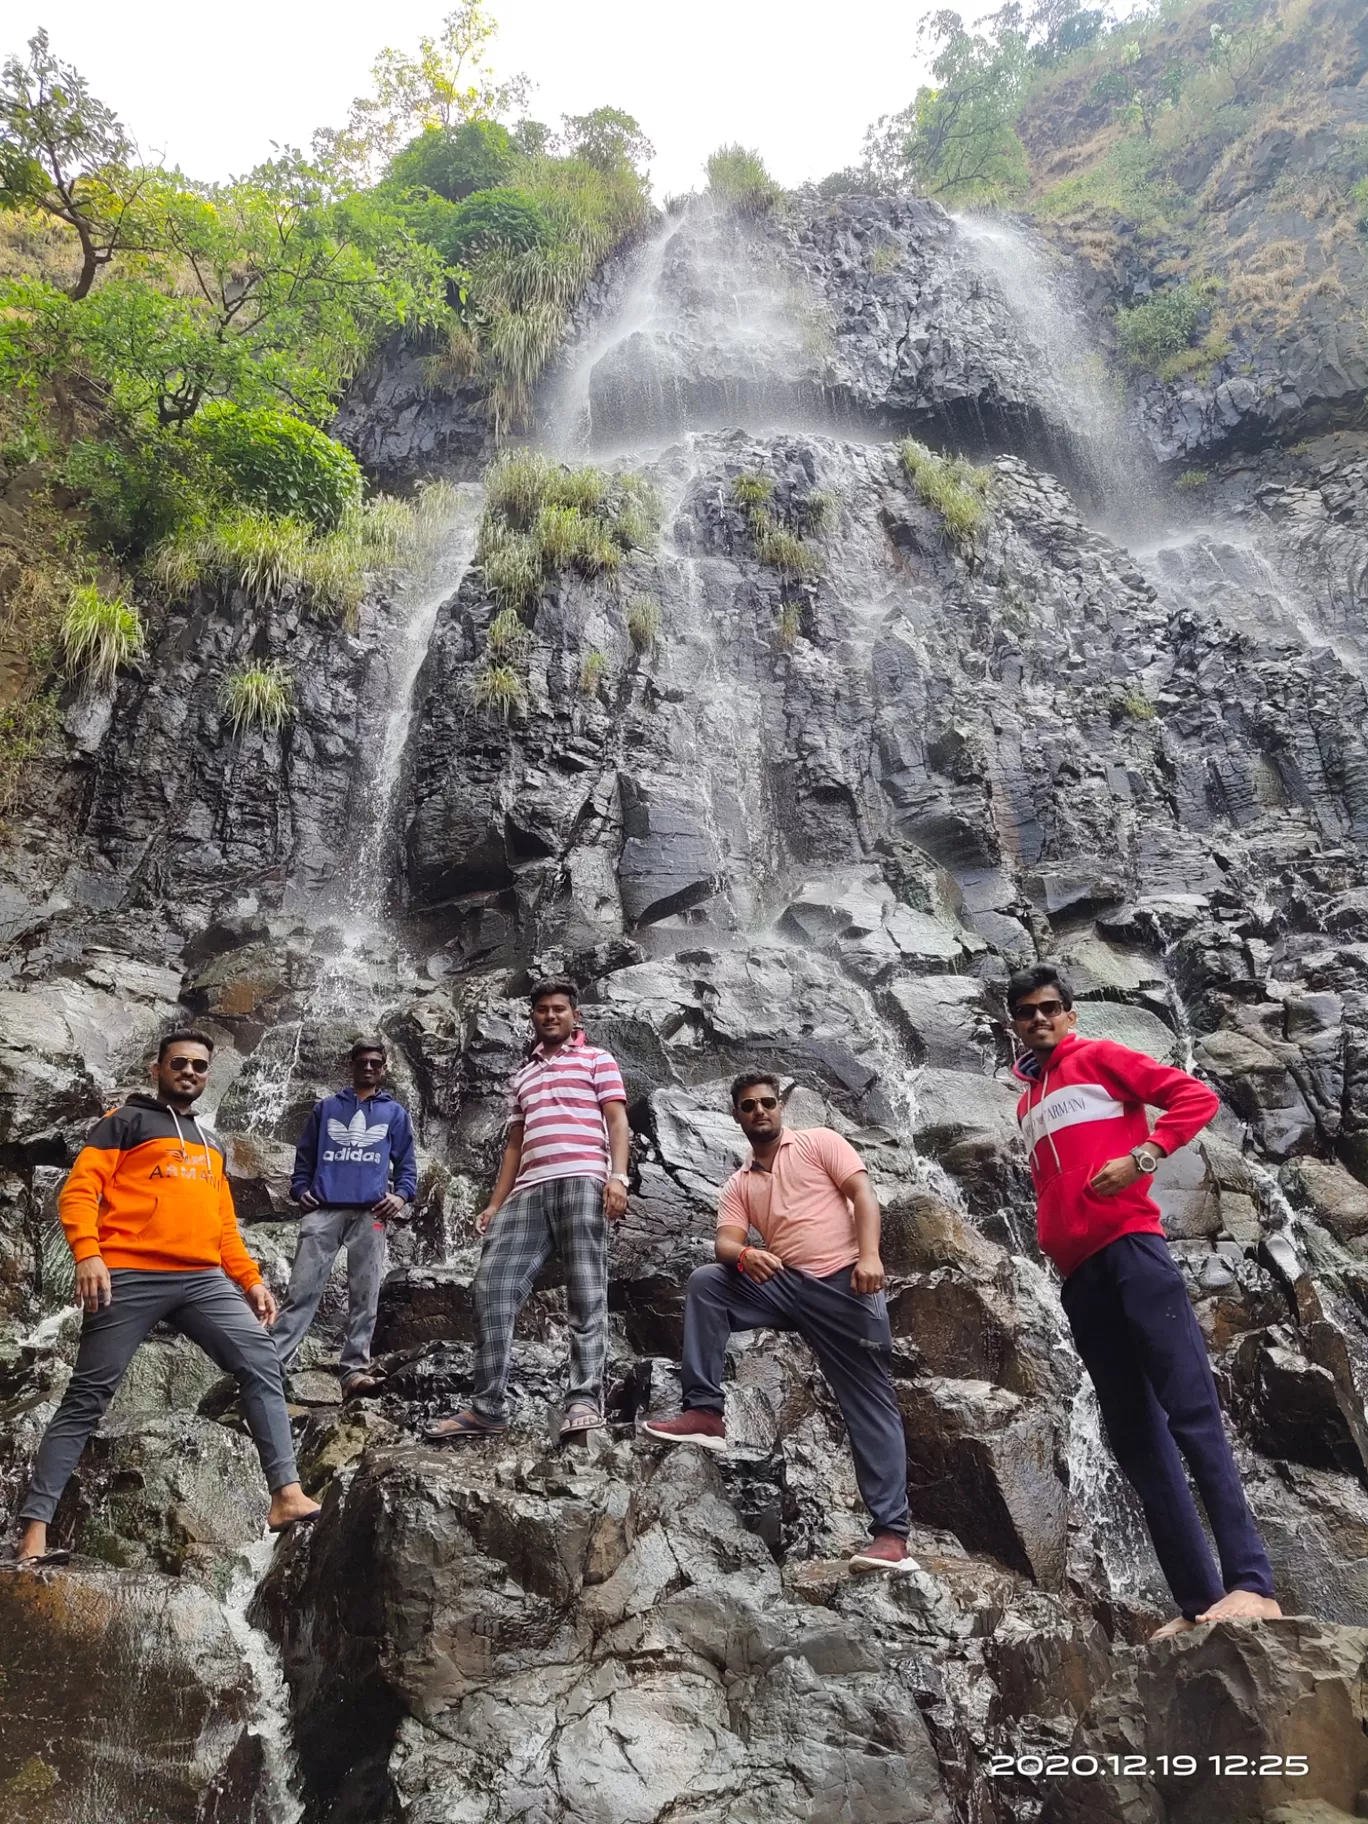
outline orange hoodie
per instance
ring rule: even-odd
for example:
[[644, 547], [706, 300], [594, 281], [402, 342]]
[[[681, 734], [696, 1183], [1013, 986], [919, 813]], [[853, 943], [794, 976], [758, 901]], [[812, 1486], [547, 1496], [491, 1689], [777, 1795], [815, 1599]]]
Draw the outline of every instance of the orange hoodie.
[[109, 1268], [180, 1271], [220, 1267], [246, 1291], [263, 1277], [244, 1247], [237, 1225], [220, 1142], [190, 1114], [180, 1115], [150, 1095], [136, 1094], [95, 1124], [58, 1198], [60, 1218], [76, 1262], [99, 1254]]

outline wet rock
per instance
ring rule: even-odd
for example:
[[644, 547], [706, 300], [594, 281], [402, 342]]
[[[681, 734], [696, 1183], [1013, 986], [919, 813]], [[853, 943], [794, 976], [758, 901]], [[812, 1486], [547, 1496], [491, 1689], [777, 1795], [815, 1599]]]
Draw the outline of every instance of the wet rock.
[[58, 1509], [54, 1537], [91, 1557], [124, 1568], [207, 1572], [239, 1546], [260, 1536], [269, 1497], [254, 1446], [243, 1433], [191, 1415], [138, 1413], [124, 1419], [107, 1419], [88, 1445]]
[[[1363, 1693], [1368, 1634], [1357, 1628], [1337, 1628], [1306, 1617], [1256, 1624], [1221, 1623], [1118, 1657], [1114, 1678], [1098, 1695], [1070, 1743], [1070, 1755], [1132, 1756], [1153, 1773], [1103, 1777], [1069, 1777], [1049, 1786], [1042, 1816], [1047, 1824], [1096, 1824], [1123, 1819], [1153, 1824], [1198, 1817], [1222, 1824], [1266, 1818], [1286, 1803], [1307, 1817], [1317, 1805], [1350, 1816], [1368, 1775]], [[1179, 1754], [1193, 1757], [1195, 1769], [1175, 1771], [1170, 1762]], [[1300, 1756], [1288, 1778], [1288, 1755]]]
[[1340, 1166], [1311, 1157], [1303, 1157], [1290, 1162], [1281, 1173], [1289, 1199], [1309, 1212], [1340, 1241], [1349, 1243], [1368, 1233], [1368, 1189]]
[[146, 1820], [146, 1824], [268, 1824], [260, 1745], [248, 1728], [253, 1694], [251, 1677], [217, 1602], [192, 1582], [145, 1573], [73, 1566], [57, 1575], [0, 1575], [0, 1803], [13, 1824], [89, 1824], [93, 1817]]
[[312, 1789], [326, 1800], [370, 1779], [418, 1819], [450, 1818], [477, 1795], [487, 1817], [659, 1816], [661, 1806], [705, 1798], [721, 1815], [815, 1822], [838, 1800], [871, 1820], [950, 1820], [951, 1812], [912, 1686], [883, 1663], [867, 1623], [787, 1601], [765, 1546], [738, 1523], [712, 1464], [691, 1451], [634, 1458], [599, 1449], [579, 1468], [502, 1457], [503, 1474], [491, 1477], [488, 1453], [461, 1462], [409, 1450], [371, 1452], [344, 1494], [334, 1490], [316, 1540], [282, 1564], [263, 1594], [296, 1695], [298, 1749]]
[[897, 1386], [909, 1453], [909, 1499], [916, 1519], [952, 1531], [967, 1550], [981, 1550], [1046, 1587], [1058, 1587], [1063, 1578], [1066, 1550], [1065, 1491], [1056, 1470], [1057, 1434], [1047, 1414], [1036, 1404], [982, 1381], [933, 1378]]

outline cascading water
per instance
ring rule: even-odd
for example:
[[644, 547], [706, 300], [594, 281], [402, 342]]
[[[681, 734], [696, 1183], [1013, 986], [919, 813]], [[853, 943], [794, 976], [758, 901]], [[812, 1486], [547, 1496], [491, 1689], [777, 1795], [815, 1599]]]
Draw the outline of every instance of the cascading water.
[[683, 432], [743, 425], [753, 432], [814, 421], [823, 415], [822, 344], [823, 306], [803, 285], [800, 274], [786, 273], [765, 255], [737, 215], [702, 197], [666, 221], [646, 249], [619, 307], [576, 350], [550, 397], [544, 440], [552, 450], [639, 458]]
[[395, 803], [412, 722], [414, 689], [440, 608], [459, 587], [473, 554], [481, 495], [479, 486], [469, 483], [457, 488], [450, 523], [433, 542], [422, 569], [409, 579], [399, 598], [397, 634], [386, 649], [387, 701], [374, 768], [360, 797], [363, 807], [348, 874], [310, 910], [322, 933], [335, 932], [335, 947], [325, 952], [298, 1016], [271, 1029], [260, 1041], [233, 1092], [245, 1132], [272, 1135], [290, 1107], [306, 1032], [324, 1021], [345, 1019], [356, 1027], [376, 1024], [383, 1007], [370, 972], [362, 964], [362, 952], [384, 930]]
[[1090, 505], [1110, 530], [1146, 523], [1154, 492], [1153, 467], [1142, 462], [1134, 439], [1127, 435], [1124, 390], [1105, 362], [1081, 315], [1068, 298], [1065, 270], [1031, 234], [1002, 219], [960, 214], [953, 216], [965, 254], [981, 277], [997, 289], [1022, 339], [1032, 353], [1043, 387], [1054, 390], [1056, 405], [1049, 419], [1068, 428], [1067, 438], [1056, 435], [1052, 465], [1075, 477]]

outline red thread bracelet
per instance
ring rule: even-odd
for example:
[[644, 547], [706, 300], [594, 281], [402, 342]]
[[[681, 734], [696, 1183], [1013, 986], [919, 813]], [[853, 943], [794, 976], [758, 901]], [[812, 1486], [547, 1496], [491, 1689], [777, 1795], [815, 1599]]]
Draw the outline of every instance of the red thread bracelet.
[[745, 1256], [748, 1252], [752, 1251], [751, 1244], [746, 1244], [738, 1254], [736, 1263], [738, 1271], [744, 1275], [744, 1268], [743, 1264]]

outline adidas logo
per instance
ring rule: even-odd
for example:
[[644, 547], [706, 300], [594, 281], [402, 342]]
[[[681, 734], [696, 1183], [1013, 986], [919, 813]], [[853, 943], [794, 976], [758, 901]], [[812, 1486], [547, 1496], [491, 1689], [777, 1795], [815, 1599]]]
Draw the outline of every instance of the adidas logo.
[[330, 1162], [351, 1162], [380, 1163], [381, 1153], [365, 1150], [388, 1135], [388, 1124], [368, 1125], [365, 1110], [359, 1109], [347, 1125], [334, 1118], [328, 1118], [327, 1125], [329, 1138], [340, 1151], [324, 1151], [323, 1160]]

